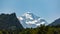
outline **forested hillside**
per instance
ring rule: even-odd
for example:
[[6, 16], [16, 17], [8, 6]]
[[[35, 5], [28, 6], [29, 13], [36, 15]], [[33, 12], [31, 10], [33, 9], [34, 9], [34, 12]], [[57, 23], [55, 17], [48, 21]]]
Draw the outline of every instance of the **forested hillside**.
[[22, 29], [22, 31], [17, 30], [13, 31], [4, 30], [0, 30], [0, 34], [60, 34], [60, 28], [58, 28], [50, 26], [41, 25], [41, 27], [34, 28], [30, 28]]

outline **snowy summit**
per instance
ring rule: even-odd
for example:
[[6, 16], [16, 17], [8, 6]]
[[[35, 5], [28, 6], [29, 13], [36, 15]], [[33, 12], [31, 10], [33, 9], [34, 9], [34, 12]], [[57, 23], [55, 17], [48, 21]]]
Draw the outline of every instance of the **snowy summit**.
[[25, 13], [21, 16], [18, 18], [25, 29], [26, 28], [36, 28], [36, 27], [41, 25], [42, 24], [46, 24], [47, 22], [43, 19], [37, 16], [30, 12], [26, 12], [28, 13]]

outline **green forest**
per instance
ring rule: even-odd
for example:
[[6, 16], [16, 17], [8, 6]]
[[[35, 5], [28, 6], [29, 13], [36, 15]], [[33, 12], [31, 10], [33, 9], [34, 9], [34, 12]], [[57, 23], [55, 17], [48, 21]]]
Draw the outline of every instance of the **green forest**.
[[60, 34], [60, 27], [54, 26], [56, 27], [50, 26], [40, 25], [40, 27], [34, 28], [28, 28], [20, 30], [3, 30], [5, 29], [1, 30], [0, 29], [0, 34]]

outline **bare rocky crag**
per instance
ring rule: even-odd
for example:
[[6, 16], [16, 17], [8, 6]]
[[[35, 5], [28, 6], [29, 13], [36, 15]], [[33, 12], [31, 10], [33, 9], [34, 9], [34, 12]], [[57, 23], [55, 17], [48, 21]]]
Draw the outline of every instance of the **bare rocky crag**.
[[23, 29], [23, 28], [18, 19], [17, 18], [15, 13], [11, 13], [13, 14], [0, 14], [0, 29], [11, 30], [22, 29]]

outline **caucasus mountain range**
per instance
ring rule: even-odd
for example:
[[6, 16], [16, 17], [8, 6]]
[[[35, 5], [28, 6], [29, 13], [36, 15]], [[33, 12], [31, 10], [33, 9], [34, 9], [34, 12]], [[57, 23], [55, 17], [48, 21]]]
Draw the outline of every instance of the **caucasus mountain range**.
[[48, 22], [44, 19], [41, 17], [37, 16], [34, 14], [30, 12], [27, 12], [25, 13], [19, 17], [16, 16], [16, 13], [8, 14], [1, 13], [0, 16], [0, 29], [10, 29], [8, 30], [13, 29], [11, 30], [17, 29], [30, 28], [35, 28], [41, 25], [42, 23], [42, 25], [51, 26], [55, 26], [60, 24], [59, 21], [60, 23], [60, 18], [56, 19], [56, 20], [49, 24], [48, 23], [50, 22]]

